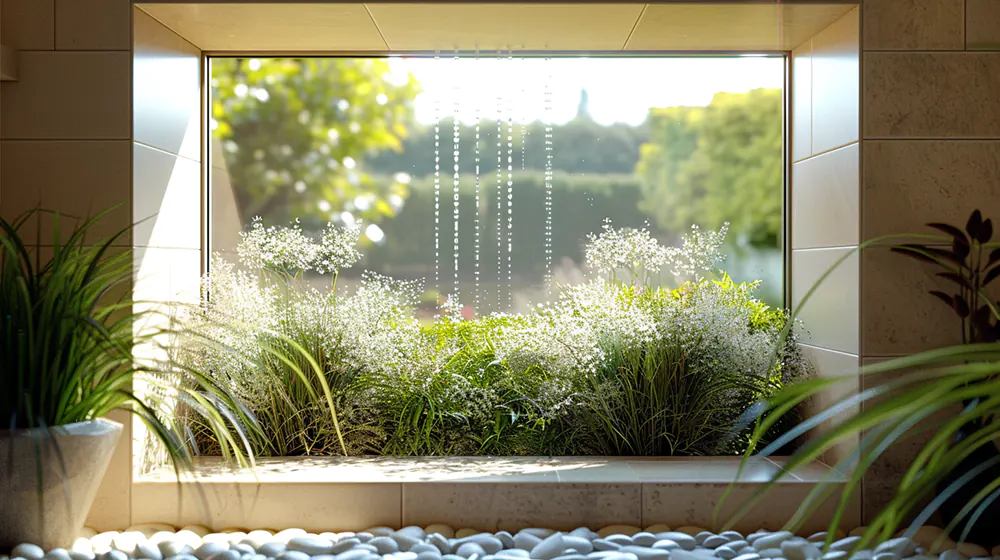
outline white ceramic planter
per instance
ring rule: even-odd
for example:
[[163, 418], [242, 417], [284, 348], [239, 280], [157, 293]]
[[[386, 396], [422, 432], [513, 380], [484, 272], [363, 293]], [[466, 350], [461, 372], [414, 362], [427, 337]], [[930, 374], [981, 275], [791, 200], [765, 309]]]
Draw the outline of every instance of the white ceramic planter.
[[82, 528], [122, 431], [122, 425], [105, 418], [46, 429], [18, 430], [0, 430], [0, 550], [7, 550], [22, 542], [34, 543], [44, 548], [69, 547]]

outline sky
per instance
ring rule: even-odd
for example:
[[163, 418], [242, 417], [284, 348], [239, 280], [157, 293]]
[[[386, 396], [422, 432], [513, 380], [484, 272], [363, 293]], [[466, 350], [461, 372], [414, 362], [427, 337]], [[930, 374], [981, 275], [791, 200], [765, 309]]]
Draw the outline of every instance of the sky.
[[[591, 118], [602, 124], [621, 122], [636, 125], [644, 121], [650, 107], [706, 106], [717, 92], [741, 93], [758, 88], [781, 88], [784, 80], [782, 58], [751, 56], [719, 58], [663, 58], [659, 57], [627, 58], [618, 57], [600, 58], [577, 57], [549, 59], [465, 58], [457, 59], [443, 55], [440, 59], [391, 57], [390, 64], [394, 80], [404, 79], [410, 71], [425, 90], [416, 100], [416, 117], [421, 122], [432, 123], [437, 112], [443, 119], [457, 112], [463, 121], [474, 122], [477, 114], [482, 118], [496, 118], [499, 106], [501, 115], [513, 114], [516, 122], [542, 121], [564, 123], [576, 115], [582, 88], [588, 90]], [[552, 96], [546, 104], [546, 91]]]

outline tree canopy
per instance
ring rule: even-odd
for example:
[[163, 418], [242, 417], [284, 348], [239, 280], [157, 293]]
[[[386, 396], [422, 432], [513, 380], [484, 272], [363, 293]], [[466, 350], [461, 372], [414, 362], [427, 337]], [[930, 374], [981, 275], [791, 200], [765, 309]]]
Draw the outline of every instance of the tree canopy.
[[683, 231], [693, 223], [712, 230], [730, 221], [732, 234], [737, 241], [763, 247], [777, 247], [782, 227], [783, 185], [782, 178], [782, 93], [776, 89], [757, 89], [744, 94], [718, 93], [707, 107], [676, 107], [651, 110], [647, 122], [651, 140], [643, 146], [636, 170], [643, 188], [642, 209], [655, 219], [658, 226], [669, 231]]
[[421, 88], [411, 74], [402, 84], [390, 74], [388, 60], [373, 58], [320, 58], [272, 59], [216, 58], [212, 60], [212, 115], [215, 140], [221, 142], [226, 165], [244, 220], [260, 214], [268, 221], [282, 223], [298, 218], [312, 227], [333, 220], [343, 222], [342, 211], [372, 224], [395, 214], [407, 195], [406, 176], [387, 181], [376, 181], [364, 171], [362, 158], [375, 151], [400, 150], [413, 120], [413, 103]]

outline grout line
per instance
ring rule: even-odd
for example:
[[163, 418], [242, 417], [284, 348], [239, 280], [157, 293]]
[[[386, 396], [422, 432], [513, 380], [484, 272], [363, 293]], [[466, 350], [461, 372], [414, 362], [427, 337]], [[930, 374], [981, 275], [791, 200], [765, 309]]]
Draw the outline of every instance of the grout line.
[[645, 13], [649, 5], [648, 4], [644, 4], [638, 16], [624, 42], [621, 49], [622, 51], [626, 51], [629, 43], [633, 35]]
[[136, 145], [144, 147], [154, 151], [159, 152], [163, 154], [169, 155], [183, 159], [196, 163], [201, 164], [202, 162], [187, 156], [185, 156], [154, 146], [136, 140], [131, 141]]
[[842, 246], [819, 247], [801, 248], [792, 248], [793, 255], [796, 252], [815, 252], [822, 251], [841, 250], [845, 250], [858, 249], [858, 245], [846, 245]]
[[907, 141], [926, 141], [949, 142], [982, 142], [986, 141], [993, 142], [1000, 141], [1000, 135], [992, 137], [887, 137], [873, 136], [864, 138], [865, 141], [894, 141], [898, 142]]
[[855, 353], [847, 352], [813, 344], [803, 343], [799, 343], [800, 346], [826, 351], [849, 357], [859, 358], [860, 360], [860, 355]]
[[853, 141], [839, 145], [811, 155], [793, 162], [793, 166], [800, 163], [815, 159], [821, 156], [826, 155], [839, 150], [845, 149], [860, 143], [860, 140], [855, 140]]

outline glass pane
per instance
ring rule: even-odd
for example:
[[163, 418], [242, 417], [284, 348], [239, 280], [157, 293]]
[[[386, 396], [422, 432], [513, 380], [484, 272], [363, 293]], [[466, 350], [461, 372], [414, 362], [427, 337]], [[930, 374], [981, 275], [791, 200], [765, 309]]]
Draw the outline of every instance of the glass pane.
[[[460, 304], [463, 316], [524, 311], [593, 274], [585, 263], [585, 246], [590, 234], [599, 234], [608, 220], [614, 228], [644, 228], [663, 245], [675, 247], [694, 224], [711, 231], [729, 225], [723, 267], [738, 281], [762, 279], [758, 298], [782, 306], [783, 102], [784, 59], [777, 57], [612, 57], [513, 58], [487, 56], [455, 58], [212, 58], [212, 250], [232, 259], [240, 236], [257, 216], [263, 225], [283, 226], [297, 219], [306, 234], [317, 235], [329, 223], [360, 226], [361, 261], [340, 273], [338, 287], [352, 288], [366, 269], [399, 279], [423, 280], [420, 315], [430, 321], [446, 297]], [[666, 268], [647, 282], [674, 287], [680, 280]], [[330, 278], [314, 275], [306, 279], [328, 285]]]

